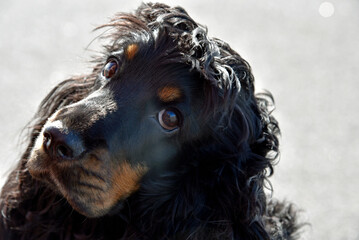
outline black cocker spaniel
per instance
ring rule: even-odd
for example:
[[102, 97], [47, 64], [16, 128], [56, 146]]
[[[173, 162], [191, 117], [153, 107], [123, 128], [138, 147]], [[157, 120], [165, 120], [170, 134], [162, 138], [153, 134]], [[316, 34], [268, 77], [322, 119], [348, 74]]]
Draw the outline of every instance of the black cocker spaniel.
[[249, 64], [226, 43], [221, 40], [207, 37], [206, 28], [194, 21], [183, 8], [150, 3], [143, 4], [132, 14], [118, 14], [108, 23], [98, 28], [106, 30], [100, 38], [105, 42], [103, 55], [96, 59], [92, 73], [66, 80], [57, 85], [43, 100], [33, 122], [28, 146], [17, 167], [10, 175], [1, 193], [0, 239], [156, 239], [238, 239], [295, 239], [297, 234], [296, 212], [291, 205], [267, 199], [264, 189], [267, 179], [273, 172], [273, 164], [278, 154], [278, 124], [271, 114], [273, 100], [270, 93], [255, 94], [253, 77]]

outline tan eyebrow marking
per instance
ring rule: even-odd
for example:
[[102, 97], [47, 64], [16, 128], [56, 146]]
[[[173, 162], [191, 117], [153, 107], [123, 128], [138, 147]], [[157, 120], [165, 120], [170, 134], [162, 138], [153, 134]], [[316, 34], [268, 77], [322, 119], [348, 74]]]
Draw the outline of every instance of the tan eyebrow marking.
[[159, 89], [157, 93], [160, 100], [164, 102], [170, 102], [178, 99], [181, 98], [182, 94], [181, 90], [177, 87], [173, 86], [166, 86], [160, 89]]
[[137, 53], [139, 49], [139, 46], [136, 44], [129, 44], [131, 45], [127, 46], [125, 54], [126, 54], [126, 58], [129, 60], [132, 60]]

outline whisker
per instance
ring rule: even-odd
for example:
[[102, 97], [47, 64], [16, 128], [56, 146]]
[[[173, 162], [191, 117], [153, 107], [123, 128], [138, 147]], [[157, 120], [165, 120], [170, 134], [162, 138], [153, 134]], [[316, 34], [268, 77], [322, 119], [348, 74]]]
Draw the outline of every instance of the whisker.
[[85, 168], [83, 166], [79, 166], [79, 167], [82, 171], [82, 172], [88, 176], [93, 177], [95, 177], [102, 182], [107, 183], [107, 182], [100, 174]]

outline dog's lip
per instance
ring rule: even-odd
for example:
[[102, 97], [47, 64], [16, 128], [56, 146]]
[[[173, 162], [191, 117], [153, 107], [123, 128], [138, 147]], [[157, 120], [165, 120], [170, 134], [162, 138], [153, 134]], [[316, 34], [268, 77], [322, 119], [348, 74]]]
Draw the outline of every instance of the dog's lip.
[[80, 195], [89, 195], [89, 194], [93, 195], [97, 195], [96, 193], [100, 194], [105, 193], [106, 193], [106, 187], [102, 186], [100, 186], [100, 184], [93, 183], [93, 182], [87, 179], [88, 180], [71, 180], [71, 179], [67, 182], [60, 181], [59, 179], [55, 179], [54, 183], [58, 188], [63, 195], [67, 198], [73, 199], [75, 196]]
[[117, 162], [111, 161], [107, 148], [98, 148], [85, 154], [82, 158], [71, 161], [57, 161], [49, 157], [44, 151], [43, 147], [33, 149], [27, 165], [28, 169], [33, 178], [43, 183], [60, 195], [64, 197], [71, 206], [77, 211], [87, 217], [99, 217], [104, 215], [117, 206], [118, 202], [123, 200], [139, 188], [139, 180], [148, 169], [141, 165], [131, 166], [126, 159], [124, 155]]
[[37, 149], [32, 151], [28, 160], [26, 164], [27, 169], [29, 170], [30, 174], [34, 176], [47, 172], [47, 170], [46, 166], [51, 164], [50, 159], [47, 157], [46, 157], [44, 152], [39, 149]]
[[87, 181], [77, 181], [76, 184], [78, 188], [85, 188], [92, 189], [100, 191], [104, 192], [102, 191], [104, 191], [103, 187], [97, 185], [92, 183], [90, 183]]
[[[35, 149], [31, 153], [26, 165], [26, 167], [29, 172], [31, 176], [38, 180], [43, 182], [50, 183], [50, 185], [56, 185], [51, 177], [51, 171], [58, 172], [64, 172], [75, 169], [81, 168], [82, 164], [82, 160], [91, 157], [97, 161], [101, 162], [101, 159], [96, 154], [87, 152], [82, 154], [82, 155], [75, 159], [63, 161], [59, 161], [56, 159], [52, 158], [46, 154], [43, 148]], [[100, 178], [102, 177], [95, 173], [94, 173], [92, 173], [93, 177]]]
[[[102, 161], [99, 155], [94, 152], [88, 152], [83, 154], [78, 158], [73, 160], [59, 161], [55, 159], [51, 158], [46, 154], [42, 148], [38, 149], [34, 149], [30, 156], [26, 165], [27, 169], [32, 177], [38, 180], [43, 182], [50, 183], [50, 185], [63, 185], [83, 187], [91, 188], [97, 190], [102, 190], [102, 188], [95, 184], [91, 183], [89, 179], [96, 179], [101, 182], [106, 182], [103, 175], [99, 172], [93, 169], [89, 168], [84, 165], [84, 161], [92, 159], [97, 162], [101, 163]], [[60, 184], [62, 183], [55, 184], [57, 177], [63, 174], [68, 174], [68, 178], [63, 178], [68, 184]], [[71, 177], [81, 173], [87, 176], [88, 180], [76, 180]], [[67, 188], [66, 186], [63, 187]], [[70, 190], [71, 188], [67, 189]]]
[[113, 206], [101, 208], [93, 207], [97, 205], [102, 205], [107, 199], [104, 197], [109, 189], [104, 186], [100, 186], [94, 183], [89, 180], [69, 180], [68, 182], [64, 182], [59, 179], [54, 179], [53, 187], [55, 188], [57, 192], [63, 196], [66, 200], [76, 211], [85, 216], [90, 218], [97, 217], [101, 216], [107, 213]]
[[54, 157], [50, 157], [43, 148], [38, 148], [40, 149], [34, 149], [31, 154], [27, 163], [28, 167], [29, 166], [33, 165], [33, 167], [43, 168], [45, 170], [49, 167], [47, 166], [56, 165], [62, 165], [67, 166], [67, 165], [71, 166], [75, 165], [80, 162], [81, 162], [82, 159], [86, 159], [87, 156], [93, 156], [97, 158], [95, 159], [99, 159], [99, 157], [89, 151], [88, 150], [81, 153], [78, 157], [69, 159], [63, 159], [59, 160], [58, 158]]

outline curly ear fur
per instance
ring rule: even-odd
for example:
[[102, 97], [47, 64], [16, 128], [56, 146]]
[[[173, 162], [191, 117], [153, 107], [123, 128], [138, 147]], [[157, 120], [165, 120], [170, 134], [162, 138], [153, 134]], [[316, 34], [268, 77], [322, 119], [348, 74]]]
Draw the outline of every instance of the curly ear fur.
[[[171, 8], [162, 4], [143, 4], [134, 15], [124, 14], [118, 15], [109, 23], [101, 27], [109, 27], [111, 31], [105, 36], [113, 42], [105, 47], [105, 54], [114, 50], [121, 44], [121, 37], [131, 38], [131, 34], [145, 34], [149, 37], [155, 31], [165, 31], [177, 44], [172, 51], [180, 51], [179, 58], [190, 66], [204, 83], [205, 104], [202, 115], [207, 133], [200, 139], [182, 146], [182, 153], [177, 157], [183, 161], [177, 170], [158, 177], [156, 182], [149, 179], [138, 192], [129, 197], [125, 208], [117, 215], [104, 217], [100, 219], [88, 219], [77, 213], [57, 193], [31, 177], [25, 166], [36, 139], [46, 121], [57, 109], [83, 99], [96, 89], [95, 81], [100, 70], [103, 60], [98, 60], [93, 72], [87, 76], [69, 79], [61, 83], [50, 92], [41, 103], [31, 127], [28, 146], [17, 167], [10, 175], [2, 191], [0, 201], [1, 214], [0, 235], [6, 239], [109, 239], [116, 234], [124, 239], [150, 239], [152, 235], [164, 239], [293, 239], [289, 236], [296, 231], [294, 212], [291, 207], [274, 209], [280, 203], [270, 203], [268, 213], [264, 186], [269, 176], [273, 174], [273, 165], [278, 155], [279, 147], [278, 137], [280, 133], [277, 121], [271, 114], [274, 107], [273, 97], [269, 92], [254, 95], [254, 79], [249, 64], [223, 41], [209, 38], [206, 29], [192, 20], [183, 8]], [[278, 215], [280, 219], [293, 216], [285, 225], [278, 224], [275, 228], [272, 219]], [[275, 214], [287, 208], [287, 214]]]

